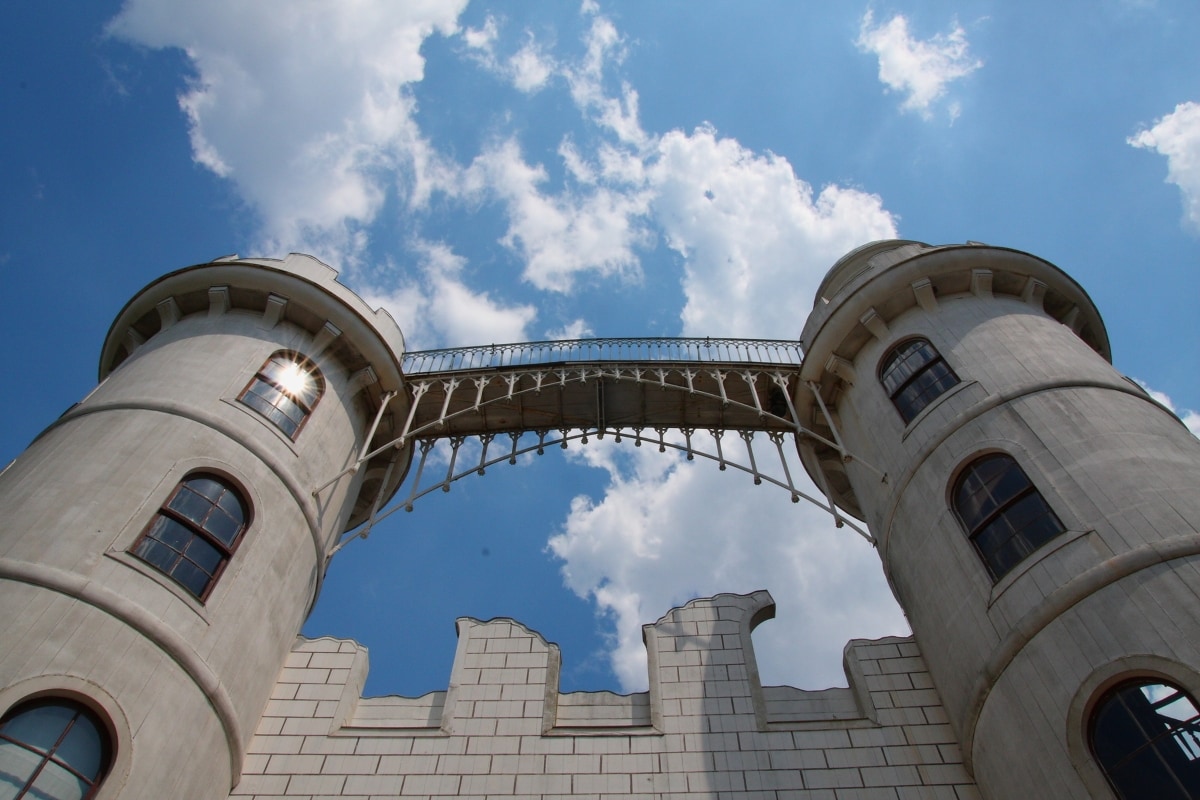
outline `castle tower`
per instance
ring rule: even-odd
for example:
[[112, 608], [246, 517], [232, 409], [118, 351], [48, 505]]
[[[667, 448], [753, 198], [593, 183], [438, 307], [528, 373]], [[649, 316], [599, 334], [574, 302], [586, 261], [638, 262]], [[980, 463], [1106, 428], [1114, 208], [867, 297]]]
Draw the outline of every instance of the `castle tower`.
[[171, 273], [144, 288], [122, 310], [103, 345], [99, 387], [50, 426], [0, 477], [0, 633], [1, 795], [103, 798], [224, 798], [239, 779], [243, 754], [322, 580], [330, 548], [341, 533], [363, 521], [377, 498], [389, 496], [404, 475], [406, 453], [387, 471], [392, 450], [317, 492], [313, 491], [355, 463], [372, 437], [386, 442], [393, 419], [407, 411], [398, 367], [404, 340], [395, 323], [336, 282], [334, 271], [310, 257], [293, 255], [281, 261], [224, 259]]
[[976, 244], [935, 247], [907, 240], [866, 244], [839, 261], [825, 278], [801, 338], [805, 348], [804, 379], [816, 390], [798, 398], [798, 412], [826, 442], [809, 438], [800, 446], [807, 469], [845, 511], [866, 521], [875, 538], [887, 578], [907, 615], [979, 788], [987, 798], [1194, 797], [1200, 782], [1194, 699], [1200, 695], [1200, 605], [1196, 590], [1200, 557], [1200, 444], [1172, 414], [1111, 367], [1106, 330], [1092, 302], [1074, 281], [1050, 263], [1022, 252]]

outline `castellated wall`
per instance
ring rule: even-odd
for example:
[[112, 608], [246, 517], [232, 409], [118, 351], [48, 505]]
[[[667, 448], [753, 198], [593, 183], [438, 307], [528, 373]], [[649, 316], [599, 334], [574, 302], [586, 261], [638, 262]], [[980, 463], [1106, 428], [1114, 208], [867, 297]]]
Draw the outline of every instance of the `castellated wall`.
[[760, 685], [750, 637], [754, 625], [775, 615], [771, 595], [762, 591], [692, 601], [644, 628], [650, 671], [649, 692], [622, 696], [607, 692], [558, 693], [559, 649], [516, 621], [459, 619], [457, 649], [448, 690], [418, 697], [360, 698], [368, 664], [366, 649], [354, 642], [329, 639], [300, 640], [292, 652], [246, 757], [243, 776], [230, 798], [392, 798], [396, 797], [525, 798], [761, 798], [775, 800], [971, 800], [980, 797], [961, 763], [960, 751], [916, 645], [909, 637], [850, 641], [844, 653], [849, 687], [812, 691]]

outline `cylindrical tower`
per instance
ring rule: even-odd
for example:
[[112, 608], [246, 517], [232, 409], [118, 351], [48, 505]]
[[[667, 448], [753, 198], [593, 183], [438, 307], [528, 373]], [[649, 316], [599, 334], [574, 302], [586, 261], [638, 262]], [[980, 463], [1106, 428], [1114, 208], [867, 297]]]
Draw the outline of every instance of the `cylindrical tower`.
[[[239, 779], [242, 755], [269, 698], [280, 668], [320, 587], [329, 551], [340, 533], [363, 521], [376, 499], [393, 493], [408, 465], [403, 451], [384, 482], [388, 452], [319, 491], [314, 490], [356, 462], [369, 439], [388, 441], [392, 423], [408, 411], [401, 387], [402, 334], [392, 319], [337, 283], [335, 271], [305, 255], [281, 260], [224, 259], [171, 273], [144, 288], [118, 315], [103, 346], [99, 386], [40, 435], [0, 476], [0, 707], [4, 773], [34, 796], [54, 796], [53, 787], [76, 781], [88, 798], [224, 798]], [[30, 733], [60, 724], [46, 743]]]
[[[978, 244], [934, 247], [908, 240], [865, 245], [840, 260], [825, 279], [803, 333], [805, 392], [796, 398], [803, 422], [842, 450], [810, 437], [800, 445], [806, 468], [843, 510], [866, 521], [877, 542], [887, 578], [909, 621], [981, 791], [989, 798], [1138, 797], [1132, 787], [1155, 779], [1177, 787], [1199, 780], [1200, 748], [1186, 749], [1195, 721], [1186, 710], [1200, 694], [1200, 609], [1195, 590], [1200, 550], [1200, 444], [1176, 417], [1111, 367], [1106, 329], [1088, 295], [1060, 269], [1030, 254]], [[1123, 742], [1155, 727], [1164, 737], [1125, 750]]]

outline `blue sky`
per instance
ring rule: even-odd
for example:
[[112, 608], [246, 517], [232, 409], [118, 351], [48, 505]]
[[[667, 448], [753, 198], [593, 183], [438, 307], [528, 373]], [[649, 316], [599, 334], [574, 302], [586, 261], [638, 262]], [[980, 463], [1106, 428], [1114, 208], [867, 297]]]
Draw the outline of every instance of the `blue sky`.
[[[1199, 430], [1200, 288], [1200, 8], [1186, 1], [798, 3], [634, 2], [262, 2], [147, 0], [39, 4], [20, 0], [5, 7], [0, 35], [0, 242], [8, 390], [0, 394], [0, 459], [5, 461], [93, 385], [100, 342], [125, 299], [160, 273], [234, 252], [247, 256], [310, 252], [341, 270], [343, 282], [397, 316], [412, 349], [573, 336], [697, 335], [795, 338], [818, 281], [839, 256], [865, 241], [893, 235], [936, 243], [975, 240], [1027, 250], [1059, 264], [1089, 291], [1107, 322], [1117, 368], [1145, 383]], [[769, 588], [779, 615], [754, 634], [765, 681], [815, 688], [839, 683], [844, 640], [906, 631], [870, 547], [818, 511], [735, 474], [610, 442], [524, 460], [426, 498], [339, 553], [306, 633], [359, 638], [373, 654], [368, 692], [415, 694], [446, 687], [458, 615], [515, 617], [563, 646], [563, 687], [637, 690], [646, 684], [639, 626], [696, 595]]]

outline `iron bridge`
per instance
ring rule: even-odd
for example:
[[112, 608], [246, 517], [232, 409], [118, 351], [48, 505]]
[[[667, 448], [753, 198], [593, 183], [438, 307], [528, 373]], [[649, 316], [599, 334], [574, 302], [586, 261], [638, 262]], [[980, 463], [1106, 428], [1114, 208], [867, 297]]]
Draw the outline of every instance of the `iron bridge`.
[[[449, 491], [453, 482], [503, 462], [515, 464], [519, 455], [606, 437], [683, 452], [689, 461], [698, 456], [749, 474], [755, 483], [775, 485], [789, 492], [794, 503], [806, 499], [831, 513], [838, 528], [847, 525], [871, 542], [872, 536], [837, 510], [827, 486], [817, 487], [823, 497], [814, 497], [796, 484], [787, 452], [806, 440], [851, 461], [816, 387], [803, 385], [800, 376], [803, 354], [797, 340], [706, 338], [603, 338], [486, 345], [406, 353], [402, 362], [406, 397], [385, 394], [366, 440], [373, 443], [347, 468], [314, 491], [316, 495], [371, 460], [392, 451], [379, 487], [389, 486], [394, 469], [409, 470], [405, 498], [384, 509], [382, 489], [364, 527], [339, 543], [334, 552], [356, 536], [366, 538], [374, 524], [402, 508], [411, 512], [415, 501], [435, 490]], [[811, 390], [823, 415], [820, 433], [803, 424], [796, 411], [795, 397]], [[449, 443], [449, 456], [429, 458], [439, 442]]]

